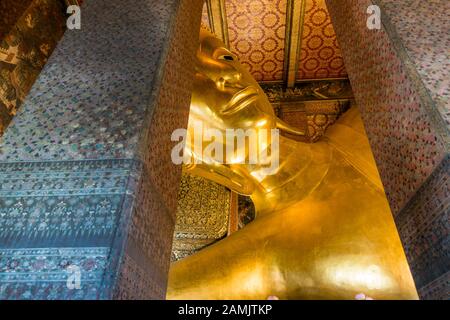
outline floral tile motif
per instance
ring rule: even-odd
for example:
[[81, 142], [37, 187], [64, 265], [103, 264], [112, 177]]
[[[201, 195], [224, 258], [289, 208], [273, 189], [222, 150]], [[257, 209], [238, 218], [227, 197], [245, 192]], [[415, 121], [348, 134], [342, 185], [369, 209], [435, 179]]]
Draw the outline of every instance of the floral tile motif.
[[301, 43], [301, 51], [297, 79], [311, 79], [334, 78], [346, 78], [347, 76], [341, 52], [326, 4], [324, 0], [304, 0], [306, 3], [305, 13]]
[[[103, 274], [107, 264], [109, 252], [109, 248], [80, 247], [78, 248], [49, 248], [17, 249], [0, 249], [0, 299], [22, 299], [39, 300], [44, 299], [48, 300], [59, 299], [97, 299], [102, 298], [101, 293]], [[69, 267], [75, 266], [80, 273], [80, 287], [71, 289], [67, 285], [70, 280], [71, 273]]]
[[[5, 299], [27, 299], [30, 292], [34, 294], [33, 299], [47, 299], [56, 294], [55, 298], [69, 298], [73, 295], [79, 298], [84, 294], [83, 298], [93, 297], [91, 290], [75, 293], [67, 290], [66, 281], [68, 264], [75, 264], [85, 271], [85, 279], [87, 283], [96, 284], [95, 294], [106, 298], [111, 290], [113, 269], [117, 268], [117, 259], [114, 255], [124, 238], [119, 231], [125, 227], [131, 213], [133, 195], [136, 191], [136, 181], [141, 166], [136, 162], [125, 160], [98, 161], [34, 162], [0, 163], [0, 288], [0, 296]], [[98, 246], [102, 246], [103, 253], [95, 253]], [[48, 292], [49, 286], [58, 291]], [[102, 283], [109, 285], [102, 287]]]
[[[177, 191], [181, 169], [170, 162], [171, 134], [174, 129], [187, 126], [195, 52], [198, 46], [198, 33], [191, 32], [200, 28], [202, 0], [168, 0], [142, 1], [138, 7], [134, 0], [110, 0], [84, 2], [82, 30], [68, 30], [53, 53], [4, 136], [0, 146], [0, 252], [11, 250], [56, 250], [42, 255], [47, 258], [54, 254], [55, 262], [31, 261], [30, 265], [47, 270], [54, 268], [61, 278], [65, 272], [57, 259], [74, 260], [74, 253], [66, 253], [65, 248], [88, 249], [80, 254], [80, 263], [95, 268], [92, 280], [77, 294], [68, 293], [63, 282], [52, 282], [49, 275], [42, 274], [41, 281], [20, 282], [8, 277], [0, 279], [2, 298], [19, 299], [31, 296], [36, 299], [84, 299], [132, 296], [139, 298], [164, 298], [169, 264]], [[13, 256], [6, 254], [9, 276], [24, 266], [12, 261]], [[107, 248], [108, 252], [91, 261], [89, 250], [100, 247]], [[30, 270], [23, 277], [33, 277]]]
[[287, 0], [252, 0], [248, 1], [234, 0], [225, 0], [229, 31], [228, 30], [231, 50], [238, 56], [242, 64], [249, 69], [250, 73], [254, 76], [257, 81], [270, 81], [283, 79], [283, 72], [285, 53], [285, 42], [286, 22]]
[[378, 0], [377, 3], [380, 4], [384, 12], [388, 15], [393, 26], [422, 80], [429, 92], [437, 108], [449, 128], [450, 126], [450, 21], [449, 17], [450, 13], [450, 1], [429, 1], [403, 0], [401, 6], [396, 0]]
[[385, 30], [369, 30], [366, 25], [367, 16], [366, 9], [373, 2], [367, 1], [346, 0], [344, 5], [342, 2], [326, 1], [340, 42], [353, 90], [365, 124], [366, 129], [393, 212], [398, 213], [405, 205], [444, 157], [445, 142], [432, 121], [417, 88], [394, 45]]

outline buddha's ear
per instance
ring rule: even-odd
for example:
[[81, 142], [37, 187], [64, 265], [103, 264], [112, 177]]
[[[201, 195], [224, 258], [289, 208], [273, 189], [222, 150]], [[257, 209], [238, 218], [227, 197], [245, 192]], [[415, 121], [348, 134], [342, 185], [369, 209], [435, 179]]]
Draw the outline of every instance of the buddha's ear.
[[255, 185], [253, 181], [247, 177], [242, 174], [231, 169], [229, 166], [217, 163], [210, 164], [203, 163], [197, 164], [183, 165], [183, 172], [199, 176], [207, 179], [217, 183], [226, 187], [237, 193], [244, 195], [249, 196], [253, 193], [255, 189]]
[[279, 130], [296, 136], [305, 136], [306, 134], [305, 132], [294, 127], [288, 124], [281, 120], [282, 119], [277, 118], [276, 121], [276, 125]]

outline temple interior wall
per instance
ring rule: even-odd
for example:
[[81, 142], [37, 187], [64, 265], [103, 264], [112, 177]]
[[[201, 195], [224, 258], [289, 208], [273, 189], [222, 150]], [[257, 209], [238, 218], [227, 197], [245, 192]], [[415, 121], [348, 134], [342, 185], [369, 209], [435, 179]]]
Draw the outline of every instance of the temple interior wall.
[[[445, 1], [389, 1], [351, 0], [337, 1], [329, 0], [327, 3], [337, 35], [357, 103], [359, 107], [380, 173], [403, 243], [417, 287], [422, 298], [444, 298], [448, 289], [449, 275], [448, 237], [449, 189], [448, 123], [447, 114], [443, 110], [448, 109], [448, 87], [444, 73], [448, 71], [448, 59], [443, 58], [448, 47], [448, 19], [437, 19], [448, 10], [449, 3]], [[381, 5], [382, 30], [370, 30], [366, 27], [368, 6]]]

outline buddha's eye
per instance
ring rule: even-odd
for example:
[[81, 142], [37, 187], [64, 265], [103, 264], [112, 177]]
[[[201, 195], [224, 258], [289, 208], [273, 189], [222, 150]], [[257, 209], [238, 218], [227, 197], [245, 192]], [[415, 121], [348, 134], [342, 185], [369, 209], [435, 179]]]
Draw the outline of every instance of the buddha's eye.
[[217, 58], [221, 60], [231, 61], [235, 61], [235, 58], [231, 55], [222, 55]]

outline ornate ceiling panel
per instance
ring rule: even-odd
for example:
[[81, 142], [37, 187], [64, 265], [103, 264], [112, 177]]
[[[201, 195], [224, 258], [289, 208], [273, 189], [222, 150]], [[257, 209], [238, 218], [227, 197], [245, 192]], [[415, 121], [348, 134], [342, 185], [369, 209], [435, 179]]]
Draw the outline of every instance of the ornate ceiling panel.
[[314, 80], [320, 80], [334, 78], [347, 78], [343, 60], [327, 8], [324, 0], [206, 0], [203, 16], [203, 23], [211, 28], [230, 48], [240, 59], [258, 81], [284, 81], [287, 86], [294, 87], [295, 81]]
[[342, 56], [339, 47], [332, 23], [324, 0], [307, 0], [303, 20], [303, 29], [301, 41], [301, 47], [297, 79], [301, 80], [306, 79], [313, 79], [336, 78], [347, 77]]
[[230, 49], [239, 56], [240, 60], [250, 71], [257, 81], [271, 81], [283, 79], [283, 70], [285, 54], [285, 41], [287, 0], [225, 0], [226, 16], [227, 18]]

